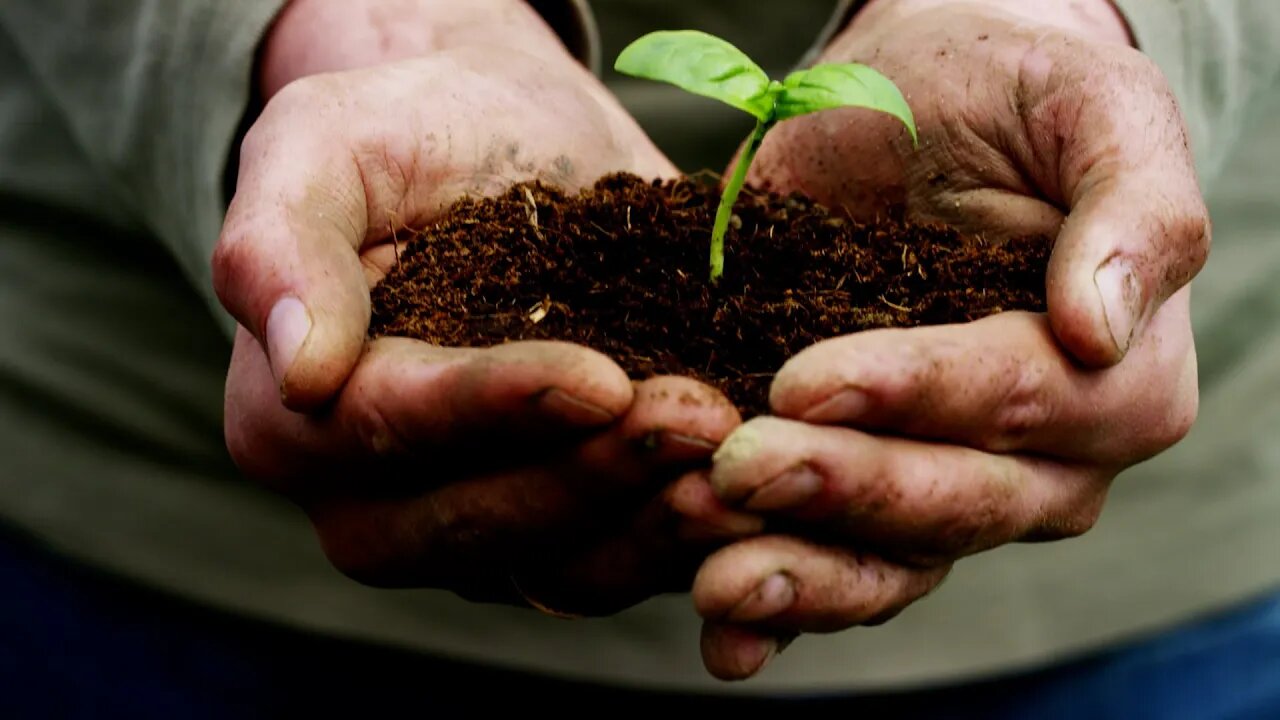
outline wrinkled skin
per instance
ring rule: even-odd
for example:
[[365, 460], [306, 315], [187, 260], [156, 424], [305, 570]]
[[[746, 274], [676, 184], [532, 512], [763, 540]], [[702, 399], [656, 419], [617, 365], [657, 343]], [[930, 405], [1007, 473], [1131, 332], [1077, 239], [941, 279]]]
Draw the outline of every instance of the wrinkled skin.
[[1196, 364], [1188, 310], [1188, 283], [1206, 259], [1210, 231], [1179, 112], [1158, 68], [1123, 41], [1124, 26], [1050, 21], [1030, 2], [1021, 17], [1009, 2], [951, 3], [904, 0], [876, 3], [833, 42], [822, 61], [866, 61], [899, 84], [917, 116], [919, 149], [894, 119], [861, 110], [839, 110], [785, 122], [765, 141], [751, 181], [807, 194], [865, 217], [898, 205], [911, 219], [945, 221], [994, 239], [1037, 232], [1057, 238], [1048, 275], [1048, 316], [1013, 311], [963, 326], [876, 331], [824, 341], [795, 356], [777, 374], [770, 396], [774, 416], [750, 421], [733, 433], [716, 455], [711, 484], [726, 505], [763, 516], [767, 533], [721, 549], [700, 570], [693, 592], [704, 625], [703, 656], [713, 674], [730, 679], [750, 677], [795, 636], [884, 622], [937, 586], [959, 558], [1007, 543], [1064, 539], [1086, 532], [1098, 518], [1111, 482], [1120, 471], [1171, 446], [1187, 433], [1197, 412]]
[[[370, 289], [395, 259], [396, 229], [425, 223], [460, 195], [489, 192], [533, 176], [576, 187], [617, 169], [655, 177], [675, 172], [612, 99], [515, 0], [295, 0], [267, 42], [261, 85], [270, 102], [243, 143], [237, 189], [213, 263], [219, 297], [241, 325], [227, 382], [226, 434], [233, 457], [249, 476], [299, 503], [336, 567], [370, 585], [442, 588], [476, 600], [538, 605], [549, 611], [606, 615], [668, 590], [689, 590], [704, 619], [704, 662], [717, 678], [749, 678], [796, 635], [885, 621], [936, 586], [958, 558], [1003, 544], [1077, 536], [1093, 524], [1117, 472], [1176, 443], [1196, 416], [1195, 356], [1189, 328], [1187, 283], [1204, 261], [1210, 234], [1177, 110], [1155, 66], [1115, 35], [1041, 11], [1054, 0], [876, 1], [830, 46], [826, 59], [868, 61], [900, 84], [918, 117], [922, 145], [912, 152], [900, 126], [870, 112], [836, 111], [783, 123], [769, 135], [751, 180], [805, 192], [865, 216], [902, 202], [912, 217], [966, 224], [993, 237], [1041, 231], [1058, 237], [1050, 271], [1048, 316], [1012, 312], [960, 327], [876, 331], [819, 343], [782, 367], [771, 391], [774, 416], [747, 422], [715, 391], [681, 377], [632, 384], [612, 361], [579, 346], [519, 342], [490, 350], [448, 349], [406, 340], [366, 341]], [[313, 42], [338, 35], [378, 42]]]
[[[714, 390], [688, 379], [667, 377], [634, 384], [612, 360], [585, 348], [561, 343], [513, 343], [490, 349], [446, 349], [407, 339], [366, 340], [370, 289], [395, 261], [397, 230], [422, 225], [459, 197], [503, 190], [512, 182], [538, 177], [571, 188], [588, 184], [606, 172], [628, 170], [656, 178], [675, 171], [613, 100], [521, 3], [501, 0], [474, 3], [404, 2], [438, 22], [446, 11], [462, 13], [446, 36], [458, 44], [437, 48], [435, 33], [394, 36], [390, 56], [380, 45], [309, 42], [309, 23], [358, 29], [382, 4], [297, 0], [280, 20], [265, 50], [262, 85], [269, 101], [243, 141], [236, 190], [213, 261], [218, 296], [240, 324], [227, 381], [225, 430], [231, 455], [246, 474], [297, 503], [311, 518], [324, 552], [338, 569], [369, 586], [441, 588], [479, 601], [542, 605], [551, 612], [594, 615], [614, 612], [661, 592], [688, 589], [696, 567], [724, 531], [759, 529], [759, 521], [728, 513], [713, 499], [704, 470], [715, 447], [740, 420], [736, 409]], [[499, 12], [511, 26], [511, 39], [481, 10]], [[487, 30], [476, 40], [465, 29], [473, 19]]]

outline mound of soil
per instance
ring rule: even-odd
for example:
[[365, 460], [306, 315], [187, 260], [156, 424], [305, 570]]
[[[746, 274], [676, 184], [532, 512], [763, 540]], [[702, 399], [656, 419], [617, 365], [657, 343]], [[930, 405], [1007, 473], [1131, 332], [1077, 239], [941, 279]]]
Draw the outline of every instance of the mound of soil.
[[743, 191], [726, 242], [725, 275], [716, 286], [708, 282], [709, 237], [720, 195], [715, 185], [690, 178], [659, 183], [618, 173], [575, 195], [538, 183], [517, 184], [500, 197], [462, 201], [407, 243], [393, 271], [373, 290], [372, 336], [406, 336], [442, 345], [479, 347], [520, 340], [563, 340], [586, 345], [613, 357], [635, 380], [663, 374], [692, 376], [719, 388], [749, 416], [766, 412], [771, 377], [788, 358], [821, 339], [869, 329], [964, 322], [1007, 310], [1044, 311], [1045, 276], [1052, 240], [1035, 236], [996, 244], [943, 227], [888, 220], [858, 223], [802, 197]]

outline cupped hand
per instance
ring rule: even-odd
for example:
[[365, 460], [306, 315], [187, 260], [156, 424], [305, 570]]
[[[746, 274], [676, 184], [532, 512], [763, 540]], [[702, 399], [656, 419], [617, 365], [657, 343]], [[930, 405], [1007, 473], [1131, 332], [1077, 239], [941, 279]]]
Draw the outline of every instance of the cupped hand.
[[713, 498], [703, 468], [717, 445], [739, 421], [738, 412], [717, 393], [684, 378], [658, 378], [634, 384], [608, 359], [584, 348], [552, 342], [512, 343], [488, 349], [439, 348], [405, 338], [383, 338], [371, 343], [331, 408], [322, 413], [299, 414], [282, 407], [264, 352], [243, 329], [235, 349], [227, 400], [228, 442], [243, 472], [305, 509], [328, 559], [341, 571], [367, 586], [444, 588], [474, 601], [536, 605], [550, 612], [583, 615], [611, 614], [662, 592], [687, 591], [698, 563], [716, 546], [718, 526], [750, 530], [756, 519], [736, 517]]
[[1058, 540], [1083, 534], [1098, 520], [1111, 482], [1121, 470], [1161, 452], [1186, 434], [1197, 411], [1196, 362], [1188, 324], [1188, 289], [1167, 301], [1121, 363], [1105, 371], [1084, 369], [1064, 355], [1043, 315], [1012, 311], [958, 326], [880, 330], [824, 341], [797, 355], [777, 375], [770, 395], [775, 415], [750, 420], [733, 432], [716, 454], [710, 482], [725, 507], [765, 519], [763, 533], [721, 549], [701, 567], [693, 589], [697, 608], [706, 620], [704, 650], [709, 670], [727, 678], [757, 673], [779, 642], [800, 633], [821, 633], [884, 622], [932, 590], [960, 558], [1009, 543]]
[[[313, 74], [286, 83], [266, 72], [281, 89], [274, 93], [242, 143], [236, 190], [213, 261], [218, 296], [240, 325], [227, 381], [226, 436], [234, 460], [248, 476], [297, 503], [311, 518], [324, 551], [337, 568], [367, 585], [442, 588], [476, 600], [533, 604], [554, 613], [610, 613], [661, 592], [688, 588], [693, 572], [720, 529], [757, 521], [727, 513], [713, 499], [703, 471], [714, 448], [740, 420], [736, 409], [710, 388], [676, 377], [633, 383], [612, 360], [583, 347], [559, 343], [514, 343], [486, 349], [443, 348], [404, 338], [368, 340], [369, 292], [396, 260], [398, 233], [428, 222], [461, 196], [490, 193], [535, 177], [572, 189], [620, 169], [652, 177], [675, 171], [587, 71], [562, 52], [493, 42], [462, 45], [391, 63], [354, 62], [355, 69]], [[325, 69], [313, 43], [303, 65]]]
[[819, 62], [865, 62], [884, 73], [900, 86], [916, 117], [920, 146], [913, 148], [907, 131], [893, 118], [861, 109], [834, 110], [791, 120], [776, 127], [753, 164], [752, 182], [783, 190], [797, 190], [866, 218], [904, 208], [907, 219], [950, 224], [994, 240], [1021, 235], [1042, 235], [1055, 240], [1047, 282], [1048, 315], [1056, 337], [1076, 360], [1093, 368], [1116, 364], [1164, 301], [1197, 274], [1208, 256], [1210, 230], [1184, 123], [1174, 96], [1155, 62], [1128, 44], [1126, 26], [1107, 0], [1064, 3], [1057, 0], [894, 0], [871, 3], [830, 46]]
[[1040, 233], [1056, 240], [1048, 274], [1048, 315], [1008, 312], [965, 325], [877, 331], [829, 340], [800, 353], [778, 372], [771, 392], [772, 417], [755, 419], [733, 433], [716, 456], [711, 484], [727, 506], [765, 517], [765, 533], [717, 551], [701, 568], [693, 592], [704, 619], [703, 657], [712, 673], [729, 679], [753, 676], [790, 637], [886, 621], [937, 586], [959, 558], [1006, 544], [1067, 538], [1087, 531], [1098, 519], [1111, 481], [1124, 469], [1177, 443], [1194, 421], [1198, 402], [1188, 283], [1207, 258], [1209, 226], [1178, 107], [1154, 64], [1124, 42], [1125, 31], [1108, 3], [1075, 4], [902, 0], [876, 3], [831, 45], [822, 61], [861, 61], [875, 66], [899, 84], [916, 113], [921, 143], [917, 150], [896, 122], [861, 110], [833, 111], [780, 124], [761, 151], [753, 181], [870, 214], [899, 204], [909, 219], [947, 222], [994, 238]]

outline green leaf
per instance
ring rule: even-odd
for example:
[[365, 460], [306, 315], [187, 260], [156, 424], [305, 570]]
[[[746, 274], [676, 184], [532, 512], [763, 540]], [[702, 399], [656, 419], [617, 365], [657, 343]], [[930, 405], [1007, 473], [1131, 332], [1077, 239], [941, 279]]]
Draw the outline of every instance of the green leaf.
[[878, 71], [861, 64], [825, 64], [792, 73], [783, 81], [783, 89], [777, 100], [776, 115], [778, 121], [823, 110], [841, 107], [860, 107], [888, 113], [903, 122], [911, 134], [913, 142], [918, 140], [912, 111], [897, 86]]
[[761, 121], [768, 121], [773, 113], [774, 94], [769, 92], [770, 81], [766, 73], [744, 53], [726, 41], [703, 32], [691, 30], [654, 32], [639, 38], [622, 51], [615, 62], [615, 69], [620, 73], [672, 84], [689, 92], [713, 98], [751, 114]]

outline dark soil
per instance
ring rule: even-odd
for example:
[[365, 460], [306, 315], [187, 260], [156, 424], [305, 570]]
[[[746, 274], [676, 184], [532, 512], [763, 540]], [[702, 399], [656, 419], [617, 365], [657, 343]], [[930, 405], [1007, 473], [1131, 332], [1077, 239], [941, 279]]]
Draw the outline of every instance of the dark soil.
[[464, 201], [407, 243], [394, 270], [374, 289], [372, 335], [406, 336], [448, 346], [486, 346], [514, 340], [549, 339], [577, 342], [612, 356], [635, 380], [659, 374], [690, 375], [720, 388], [749, 416], [765, 412], [771, 375], [792, 355], [821, 339], [868, 329], [964, 322], [1006, 310], [1044, 311], [1045, 274], [1051, 243], [1047, 238], [1022, 238], [998, 245], [945, 228], [889, 220], [868, 224], [854, 222], [801, 197], [742, 192], [726, 245], [726, 271], [717, 287], [707, 282], [709, 237], [720, 193], [713, 185], [690, 179], [650, 184], [630, 175], [612, 175], [574, 196], [540, 184], [520, 184], [498, 198]]

